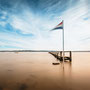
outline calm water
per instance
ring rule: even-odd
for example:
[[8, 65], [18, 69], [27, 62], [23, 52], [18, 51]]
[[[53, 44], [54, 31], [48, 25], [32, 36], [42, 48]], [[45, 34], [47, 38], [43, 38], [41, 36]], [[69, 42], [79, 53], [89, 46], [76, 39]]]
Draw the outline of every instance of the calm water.
[[76, 52], [72, 53], [72, 63], [68, 62], [65, 62], [64, 65], [64, 70], [63, 68], [63, 64], [61, 63], [58, 65], [54, 65], [51, 63], [56, 62], [57, 62], [57, 59], [52, 56], [52, 55], [47, 52], [21, 52], [17, 53], [11, 52], [0, 52], [0, 90], [90, 90], [90, 52]]

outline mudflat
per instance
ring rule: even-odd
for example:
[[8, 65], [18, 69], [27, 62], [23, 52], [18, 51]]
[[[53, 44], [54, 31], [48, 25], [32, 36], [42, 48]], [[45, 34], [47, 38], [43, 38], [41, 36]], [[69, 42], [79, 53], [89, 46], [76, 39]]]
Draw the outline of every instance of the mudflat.
[[59, 65], [54, 65], [51, 63], [55, 62], [59, 62], [54, 56], [47, 52], [0, 52], [0, 90], [90, 90], [90, 52], [73, 52], [72, 55], [72, 61], [71, 63], [67, 61], [67, 62], [64, 63], [64, 70], [63, 68], [63, 64], [61, 61]]

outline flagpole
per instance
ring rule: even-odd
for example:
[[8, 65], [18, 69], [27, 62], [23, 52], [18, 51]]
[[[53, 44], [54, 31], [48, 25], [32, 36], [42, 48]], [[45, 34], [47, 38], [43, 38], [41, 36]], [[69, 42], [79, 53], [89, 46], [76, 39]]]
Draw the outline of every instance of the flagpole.
[[63, 33], [62, 37], [63, 47], [63, 69], [64, 67], [64, 54], [65, 56], [64, 49], [64, 20], [62, 21], [63, 23], [63, 31], [62, 29]]

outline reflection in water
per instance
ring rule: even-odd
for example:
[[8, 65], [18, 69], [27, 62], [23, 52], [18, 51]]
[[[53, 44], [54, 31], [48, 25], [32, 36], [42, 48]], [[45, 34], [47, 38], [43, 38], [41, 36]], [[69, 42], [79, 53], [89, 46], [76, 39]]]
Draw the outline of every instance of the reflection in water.
[[[64, 63], [64, 70], [63, 67], [63, 62], [60, 62], [50, 54], [46, 52], [21, 52], [17, 53], [9, 52], [1, 52], [0, 55], [0, 90], [90, 90], [90, 69], [90, 54], [89, 52], [85, 53], [86, 52], [77, 53], [73, 53], [73, 58], [71, 63], [67, 61], [67, 62]], [[53, 65], [52, 63], [54, 62], [59, 62], [59, 64], [57, 65]]]
[[[72, 77], [72, 63], [68, 61], [67, 61], [65, 62], [64, 63], [64, 69], [63, 67], [63, 63], [62, 61], [60, 67], [62, 68], [59, 68], [63, 71], [60, 72], [60, 77], [63, 85], [62, 85], [65, 90], [66, 88], [69, 89], [67, 90], [72, 89], [71, 83]], [[62, 76], [61, 77], [61, 75], [62, 75]]]

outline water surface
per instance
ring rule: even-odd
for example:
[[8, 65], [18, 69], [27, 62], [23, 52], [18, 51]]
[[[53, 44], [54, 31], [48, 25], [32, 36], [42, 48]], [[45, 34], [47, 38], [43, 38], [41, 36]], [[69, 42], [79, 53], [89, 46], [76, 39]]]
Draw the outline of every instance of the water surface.
[[53, 56], [47, 52], [16, 52], [18, 53], [12, 52], [0, 52], [0, 90], [90, 90], [90, 52], [73, 52], [72, 55], [72, 62], [65, 62], [64, 65], [64, 70], [63, 68], [63, 64], [61, 61], [59, 65], [54, 65], [51, 63], [56, 62], [57, 62], [57, 59]]

